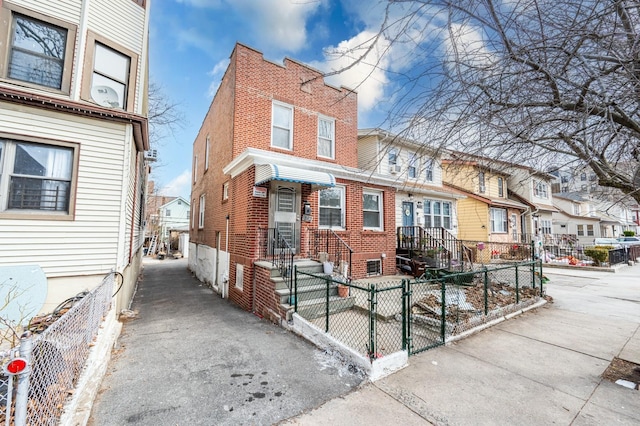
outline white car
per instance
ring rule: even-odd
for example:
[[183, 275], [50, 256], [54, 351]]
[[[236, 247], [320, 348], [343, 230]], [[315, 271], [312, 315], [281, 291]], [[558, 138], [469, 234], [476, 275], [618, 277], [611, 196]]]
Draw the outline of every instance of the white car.
[[621, 237], [617, 238], [617, 243], [623, 246], [636, 245], [640, 245], [640, 237], [632, 236], [624, 236], [626, 237]]
[[620, 242], [615, 238], [595, 238], [594, 241], [594, 246], [611, 246], [615, 248], [620, 248], [621, 246]]

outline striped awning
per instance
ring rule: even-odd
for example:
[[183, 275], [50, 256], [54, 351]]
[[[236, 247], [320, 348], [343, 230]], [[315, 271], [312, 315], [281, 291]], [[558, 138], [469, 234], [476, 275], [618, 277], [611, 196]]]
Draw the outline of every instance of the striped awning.
[[255, 174], [255, 184], [258, 185], [273, 180], [310, 184], [314, 186], [318, 189], [324, 187], [333, 187], [336, 183], [336, 179], [332, 174], [293, 167], [273, 164], [264, 164], [260, 165], [256, 165]]

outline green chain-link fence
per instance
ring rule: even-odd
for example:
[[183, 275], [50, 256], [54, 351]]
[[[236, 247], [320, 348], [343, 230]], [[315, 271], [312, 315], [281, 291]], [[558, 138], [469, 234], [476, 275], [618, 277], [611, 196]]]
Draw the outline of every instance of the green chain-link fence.
[[402, 278], [378, 277], [360, 281], [345, 282], [339, 277], [296, 270], [294, 286], [294, 300], [295, 312], [338, 341], [363, 355], [373, 359], [402, 350], [407, 350], [412, 354], [443, 344], [448, 338], [535, 303], [543, 295], [541, 263], [537, 260], [506, 265], [491, 265], [475, 271], [452, 274], [437, 278], [411, 280]]

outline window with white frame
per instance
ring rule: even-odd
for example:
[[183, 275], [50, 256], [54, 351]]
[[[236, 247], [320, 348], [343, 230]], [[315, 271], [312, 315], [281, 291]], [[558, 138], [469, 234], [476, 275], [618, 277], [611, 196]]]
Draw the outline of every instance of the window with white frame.
[[490, 225], [492, 233], [507, 233], [507, 213], [506, 209], [496, 208], [490, 208]]
[[584, 225], [580, 224], [578, 224], [577, 227], [577, 235], [580, 236], [584, 236]]
[[326, 117], [320, 116], [318, 118], [318, 156], [333, 159], [335, 158], [335, 120]]
[[236, 264], [236, 272], [235, 287], [240, 290], [243, 290], [244, 270], [244, 265], [240, 264]]
[[0, 76], [68, 93], [70, 86], [76, 27], [63, 21], [56, 19], [39, 15], [35, 16], [29, 16], [32, 12], [4, 1], [0, 14], [8, 29], [0, 34], [0, 46], [7, 46], [8, 52], [3, 52], [6, 62], [5, 66], [0, 66]]
[[198, 154], [194, 155], [193, 175], [193, 180], [194, 184], [197, 180], [198, 164], [198, 163]]
[[548, 198], [548, 185], [545, 183], [541, 181], [534, 180], [534, 194], [536, 197], [543, 198]]
[[504, 197], [504, 181], [502, 177], [498, 177], [497, 179], [498, 195], [500, 197]]
[[74, 197], [74, 166], [77, 160], [77, 146], [68, 143], [52, 144], [39, 143], [8, 139], [0, 139], [0, 211], [7, 213], [32, 212], [60, 214], [64, 213], [69, 214], [72, 210], [72, 204]]
[[293, 149], [293, 107], [285, 104], [274, 101], [272, 105], [272, 129], [271, 146], [289, 150]]
[[584, 172], [580, 174], [580, 180], [582, 181], [586, 181], [587, 179], [587, 174]]
[[382, 214], [383, 210], [382, 199], [382, 192], [374, 190], [363, 190], [363, 225], [364, 229], [375, 230], [383, 230], [383, 225]]
[[409, 153], [408, 156], [408, 161], [407, 174], [408, 178], [416, 179], [417, 175], [417, 166], [418, 158], [416, 153]]
[[576, 215], [580, 215], [581, 213], [581, 205], [577, 203], [574, 203], [573, 206], [573, 214]]
[[452, 206], [451, 202], [424, 199], [424, 211], [425, 227], [428, 228], [435, 227], [439, 228], [452, 229]]
[[[195, 228], [196, 212], [194, 208], [192, 211], [191, 209], [191, 227], [192, 229]], [[196, 199], [194, 198], [192, 202], [192, 204], [195, 208], [196, 203]]]
[[209, 163], [210, 145], [210, 137], [208, 134], [206, 138], [205, 153], [205, 166], [204, 170], [207, 171], [209, 167]]
[[165, 211], [165, 215], [166, 217], [170, 217], [171, 215], [171, 211], [170, 209], [166, 209]]
[[229, 196], [229, 182], [225, 182], [223, 185], [223, 200], [228, 200]]
[[204, 226], [205, 212], [205, 196], [203, 193], [200, 197], [199, 202], [199, 213], [198, 226], [201, 230]]
[[552, 234], [552, 224], [551, 220], [542, 219], [540, 222], [541, 230], [543, 234]]
[[429, 182], [433, 182], [434, 178], [434, 159], [432, 158], [427, 158], [424, 163], [425, 177], [425, 181]]
[[389, 168], [389, 172], [393, 173], [397, 173], [398, 171], [399, 166], [398, 161], [398, 150], [395, 148], [389, 148], [387, 152], [387, 156]]
[[587, 228], [587, 236], [594, 236], [594, 226], [592, 225], [587, 225], [586, 230]]
[[479, 193], [484, 193], [486, 189], [485, 182], [485, 174], [484, 172], [480, 172], [478, 173]]
[[336, 228], [343, 229], [345, 222], [345, 188], [341, 186], [334, 186], [336, 187], [329, 188], [319, 191], [319, 228]]

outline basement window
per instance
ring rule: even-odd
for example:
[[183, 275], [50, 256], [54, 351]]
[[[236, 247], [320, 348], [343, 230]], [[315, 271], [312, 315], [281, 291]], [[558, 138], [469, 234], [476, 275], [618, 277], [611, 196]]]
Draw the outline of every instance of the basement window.
[[377, 276], [381, 275], [381, 261], [377, 259], [375, 260], [367, 260], [367, 276]]

